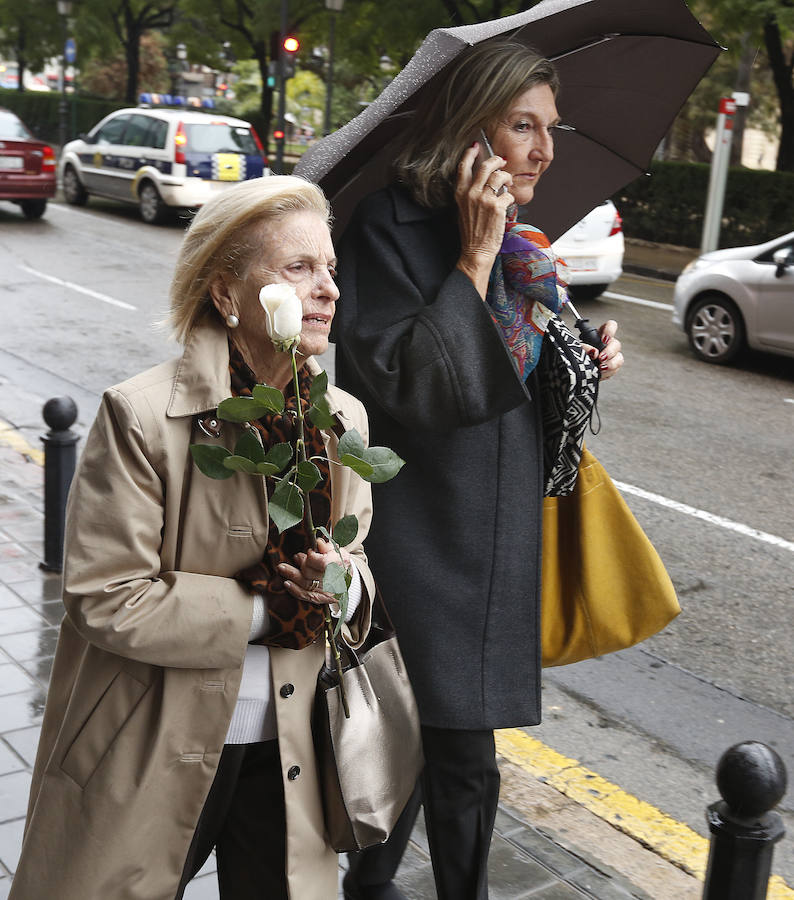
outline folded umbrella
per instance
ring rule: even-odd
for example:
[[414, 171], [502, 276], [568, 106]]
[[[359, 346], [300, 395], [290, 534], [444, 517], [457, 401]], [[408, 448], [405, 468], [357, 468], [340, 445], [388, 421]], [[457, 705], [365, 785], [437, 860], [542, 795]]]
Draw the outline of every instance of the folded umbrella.
[[537, 186], [532, 203], [521, 217], [544, 231], [552, 242], [606, 197], [646, 171], [655, 150], [687, 98], [722, 49], [691, 14], [683, 0], [544, 0], [528, 11], [487, 23], [432, 30], [404, 69], [364, 111], [339, 130], [319, 141], [304, 154], [294, 172], [322, 185], [334, 208], [336, 241], [340, 237], [360, 199], [391, 181], [391, 164], [414, 112], [427, 91], [436, 90], [449, 63], [468, 47], [495, 37], [523, 42], [554, 62], [562, 83], [556, 106], [566, 127], [555, 132], [555, 159]]

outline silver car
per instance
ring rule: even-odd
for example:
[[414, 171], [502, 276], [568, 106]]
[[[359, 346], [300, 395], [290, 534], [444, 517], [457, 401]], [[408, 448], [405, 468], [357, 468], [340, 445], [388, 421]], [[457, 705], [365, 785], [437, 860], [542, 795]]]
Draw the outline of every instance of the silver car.
[[684, 268], [675, 285], [673, 323], [685, 331], [694, 354], [704, 361], [720, 364], [731, 362], [745, 347], [794, 357], [794, 232], [762, 244], [714, 251], [701, 256]]

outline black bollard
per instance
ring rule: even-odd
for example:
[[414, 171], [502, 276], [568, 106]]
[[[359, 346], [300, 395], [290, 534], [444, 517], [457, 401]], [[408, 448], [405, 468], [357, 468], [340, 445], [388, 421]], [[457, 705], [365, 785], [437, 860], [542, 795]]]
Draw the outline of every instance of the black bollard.
[[708, 806], [707, 819], [712, 836], [703, 900], [762, 900], [766, 897], [771, 868], [774, 845], [785, 834], [781, 816], [771, 811], [785, 794], [787, 782], [786, 770], [780, 755], [764, 744], [754, 740], [732, 746], [724, 753], [717, 766], [717, 786], [723, 800]]
[[60, 573], [62, 569], [66, 501], [76, 463], [76, 446], [79, 436], [70, 430], [77, 417], [77, 407], [72, 398], [66, 396], [48, 400], [43, 407], [43, 417], [50, 430], [41, 439], [44, 445], [45, 460], [44, 465], [44, 504], [45, 510], [44, 533], [44, 561], [39, 564], [41, 569]]

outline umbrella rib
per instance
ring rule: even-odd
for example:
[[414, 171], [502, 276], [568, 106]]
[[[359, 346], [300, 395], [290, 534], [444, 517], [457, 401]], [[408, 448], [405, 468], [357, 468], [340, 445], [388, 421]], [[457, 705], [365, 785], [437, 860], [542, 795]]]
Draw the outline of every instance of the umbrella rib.
[[637, 170], [641, 174], [648, 174], [645, 166], [640, 166], [632, 160], [628, 158], [610, 146], [575, 127], [570, 127], [564, 130], [570, 131], [590, 141], [603, 149], [613, 156]]
[[617, 32], [613, 33], [607, 33], [596, 39], [588, 41], [578, 46], [567, 49], [563, 52], [546, 57], [552, 62], [580, 52], [600, 44], [619, 38], [659, 38], [676, 42], [717, 49], [726, 50], [723, 46], [713, 41], [711, 42], [665, 34], [654, 34], [626, 32]]

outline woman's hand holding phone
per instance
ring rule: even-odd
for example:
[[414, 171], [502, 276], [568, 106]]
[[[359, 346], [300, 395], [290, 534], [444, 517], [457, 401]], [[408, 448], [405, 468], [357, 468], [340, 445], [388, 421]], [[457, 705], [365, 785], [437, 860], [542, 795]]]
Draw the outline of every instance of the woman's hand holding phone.
[[464, 153], [459, 163], [455, 193], [461, 241], [461, 253], [457, 267], [469, 277], [484, 300], [486, 295], [490, 272], [503, 240], [507, 207], [515, 202], [509, 188], [512, 183], [511, 175], [503, 170], [506, 160], [492, 154], [486, 137], [482, 134]]

